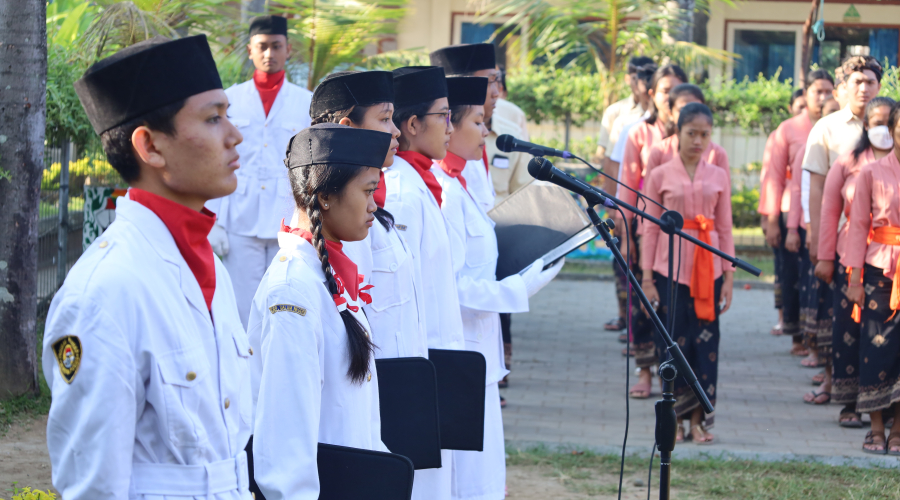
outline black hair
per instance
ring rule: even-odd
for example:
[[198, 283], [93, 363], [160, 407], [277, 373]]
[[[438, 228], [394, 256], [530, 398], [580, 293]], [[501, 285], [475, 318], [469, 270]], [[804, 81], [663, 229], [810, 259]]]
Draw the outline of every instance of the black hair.
[[[889, 119], [888, 125], [891, 132], [893, 134], [898, 123], [900, 123], [900, 102], [896, 102], [892, 107]], [[897, 146], [895, 143], [895, 147]]]
[[172, 137], [176, 135], [174, 117], [185, 105], [186, 99], [157, 109], [100, 134], [101, 143], [110, 164], [120, 175], [125, 182], [129, 184], [139, 179], [140, 173], [140, 165], [133, 149], [131, 140], [134, 132], [139, 126], [144, 126]]
[[474, 105], [459, 105], [450, 107], [451, 115], [451, 122], [455, 127], [460, 124], [465, 117], [471, 112]]
[[[823, 69], [819, 69], [813, 71], [808, 74], [805, 83], [804, 89], [808, 89], [815, 81], [820, 80], [825, 80], [829, 82], [834, 86], [835, 82], [833, 78], [829, 72]], [[793, 104], [793, 98], [792, 101]]]
[[688, 104], [683, 108], [681, 109], [677, 125], [678, 132], [680, 132], [684, 125], [691, 122], [698, 116], [702, 116], [706, 117], [711, 125], [713, 124], [713, 116], [709, 108], [703, 103], [692, 102]]
[[688, 83], [683, 83], [674, 87], [669, 94], [669, 105], [670, 109], [674, 109], [675, 104], [678, 98], [689, 95], [694, 97], [702, 103], [706, 103], [704, 94], [700, 87], [696, 85]]
[[396, 127], [402, 131], [401, 124], [407, 121], [410, 117], [415, 116], [420, 117], [425, 115], [429, 111], [436, 100], [437, 99], [428, 101], [400, 106], [395, 108], [392, 119]]
[[866, 55], [852, 55], [845, 58], [841, 65], [844, 80], [849, 79], [849, 76], [856, 72], [862, 72], [866, 70], [872, 71], [876, 75], [876, 79], [880, 84], [883, 73], [883, 69], [880, 63], [874, 57]]
[[650, 64], [644, 66], [637, 71], [634, 75], [640, 80], [644, 82], [646, 88], [650, 89], [655, 71], [657, 70], [657, 66], [654, 64]]
[[[870, 147], [871, 143], [867, 134], [870, 115], [876, 108], [883, 106], [889, 106], [892, 110], [891, 115], [893, 115], [893, 110], [896, 103], [892, 98], [880, 96], [882, 97], [876, 97], [869, 101], [866, 106], [863, 120], [864, 128], [860, 138], [852, 152], [854, 160], [858, 160], [860, 155]], [[893, 127], [890, 127], [892, 135], [893, 133]]]
[[800, 88], [793, 90], [790, 100], [789, 107], [792, 107], [795, 101], [800, 98], [804, 97], [805, 93], [804, 89], [798, 89]]
[[[682, 83], [686, 83], [688, 79], [683, 69], [676, 65], [670, 64], [658, 68], [654, 73], [648, 90], [652, 90], [655, 92], [659, 82], [666, 77], [673, 76], [679, 79]], [[647, 118], [646, 123], [652, 125], [656, 123], [659, 114], [657, 109], [653, 100], [651, 98], [651, 115]]]
[[[369, 167], [354, 165], [319, 164], [289, 169], [289, 174], [294, 200], [298, 208], [305, 210], [310, 223], [310, 229], [313, 239], [312, 243], [318, 255], [325, 278], [325, 283], [331, 295], [338, 295], [338, 286], [333, 274], [325, 241], [322, 231], [323, 221], [318, 194], [330, 194], [340, 196], [348, 183]], [[369, 372], [369, 360], [375, 347], [361, 323], [354, 317], [350, 311], [345, 309], [340, 314], [346, 329], [350, 362], [347, 375], [353, 383], [362, 383]]]
[[[644, 67], [651, 65], [655, 65], [654, 60], [648, 57], [638, 56], [637, 57], [633, 57], [628, 61], [627, 70], [628, 74], [635, 74]], [[655, 66], [653, 69], [656, 70]]]
[[[380, 104], [386, 103], [378, 103], [368, 106], [354, 106], [350, 109], [333, 111], [329, 110], [321, 114], [312, 120], [311, 125], [316, 125], [322, 123], [339, 123], [342, 119], [346, 117], [355, 125], [360, 126], [364, 120], [365, 114], [369, 109]], [[378, 207], [374, 214], [375, 217], [384, 228], [389, 231], [394, 225], [394, 219], [392, 214], [382, 207]]]

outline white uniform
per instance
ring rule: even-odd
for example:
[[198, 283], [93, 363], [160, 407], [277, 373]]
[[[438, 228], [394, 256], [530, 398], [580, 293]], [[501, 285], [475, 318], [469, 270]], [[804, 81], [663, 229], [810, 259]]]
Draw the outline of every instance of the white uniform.
[[[209, 498], [220, 500], [250, 499], [245, 447], [250, 435], [252, 418], [248, 340], [237, 316], [231, 281], [222, 263], [216, 262], [216, 286], [210, 314], [200, 287], [163, 222], [150, 209], [125, 197], [118, 199], [115, 220], [74, 265], [49, 309], [43, 345], [43, 371], [54, 396], [46, 429], [54, 485], [66, 500]], [[53, 345], [62, 346], [75, 336], [65, 363], [58, 364]], [[61, 365], [76, 373], [67, 381]]]
[[466, 162], [462, 175], [466, 179], [468, 191], [485, 212], [489, 211], [494, 207], [496, 194], [494, 189], [492, 176], [486, 167], [483, 160], [472, 160]]
[[450, 177], [436, 164], [431, 170], [441, 184], [443, 201], [441, 209], [445, 216], [454, 257], [454, 272], [456, 277], [467, 349], [480, 351], [487, 361], [484, 452], [454, 451], [453, 499], [493, 499], [502, 500], [505, 496], [505, 450], [502, 418], [497, 384], [508, 372], [505, 367], [499, 313], [528, 312], [528, 295], [525, 281], [517, 274], [503, 281], [496, 281], [498, 250], [493, 221], [456, 178]]
[[[315, 500], [319, 497], [317, 462], [317, 442], [371, 450], [388, 451], [382, 442], [377, 377], [374, 360], [370, 358], [370, 375], [360, 384], [353, 383], [347, 375], [350, 362], [346, 329], [332, 297], [325, 285], [325, 277], [314, 247], [298, 235], [278, 232], [279, 252], [264, 276], [252, 304], [249, 331], [250, 343], [257, 355], [252, 361], [253, 401], [255, 405], [254, 448], [254, 476], [259, 487], [268, 500], [294, 499]], [[354, 315], [367, 331], [371, 330], [361, 309]]]
[[261, 98], [252, 80], [231, 87], [225, 91], [230, 103], [228, 112], [231, 123], [237, 127], [243, 136], [243, 142], [237, 146], [241, 167], [236, 173], [238, 182], [236, 191], [229, 196], [208, 202], [206, 206], [218, 216], [218, 222], [227, 232], [230, 250], [223, 260], [233, 280], [240, 318], [246, 327], [252, 300], [261, 279], [278, 248], [276, 237], [282, 219], [290, 219], [295, 205], [293, 199], [287, 170], [284, 164], [285, 151], [291, 137], [310, 125], [309, 110], [312, 93], [285, 80], [267, 116], [264, 110]]

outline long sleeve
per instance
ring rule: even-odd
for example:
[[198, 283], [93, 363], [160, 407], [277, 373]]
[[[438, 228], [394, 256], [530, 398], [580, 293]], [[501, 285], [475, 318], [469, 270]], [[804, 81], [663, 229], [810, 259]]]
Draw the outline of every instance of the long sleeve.
[[[47, 426], [47, 441], [53, 473], [53, 485], [66, 500], [96, 500], [129, 498], [138, 408], [143, 405], [143, 386], [124, 327], [111, 318], [92, 297], [69, 293], [58, 302], [54, 301], [48, 315], [43, 344], [43, 372], [53, 395]], [[75, 371], [67, 381], [55, 353], [54, 345], [74, 338], [70, 357], [76, 364]]]
[[250, 326], [250, 339], [259, 338], [262, 370], [259, 380], [253, 445], [254, 457], [254, 476], [265, 497], [270, 500], [315, 500], [320, 496], [317, 466], [317, 449], [319, 437], [324, 361], [322, 320], [312, 301], [302, 292], [284, 283], [272, 288], [265, 300], [266, 306], [285, 304], [305, 308], [305, 315], [289, 311], [271, 313], [264, 311], [261, 322]]
[[710, 154], [708, 159], [708, 163], [718, 166], [723, 169], [730, 184], [731, 178], [729, 159], [726, 151], [720, 146], [711, 142], [710, 144], [711, 148]]
[[868, 246], [867, 240], [871, 223], [873, 178], [871, 169], [864, 167], [856, 179], [854, 199], [850, 209], [849, 227], [849, 233], [847, 238], [846, 255], [844, 259], [847, 267], [861, 268], [865, 263]]
[[[657, 258], [657, 249], [660, 233], [660, 228], [655, 224], [646, 224], [644, 227], [644, 233], [641, 240], [641, 267], [644, 273], [652, 273], [655, 262]], [[648, 177], [644, 189], [644, 194], [658, 203], [663, 204], [661, 191], [661, 174], [659, 169], [655, 169]], [[662, 213], [662, 209], [654, 203], [648, 203], [645, 211], [650, 215], [659, 219]]]
[[785, 136], [784, 126], [782, 124], [767, 140], [763, 161], [763, 169], [766, 175], [762, 178], [760, 190], [760, 207], [759, 212], [766, 215], [780, 214], [783, 195], [787, 181], [788, 160], [788, 146]]
[[529, 311], [527, 290], [524, 282], [520, 275], [513, 275], [501, 281], [474, 278], [463, 274], [457, 274], [457, 283], [460, 305], [467, 308], [480, 311], [503, 313], [520, 313]]
[[[719, 249], [723, 252], [729, 255], [735, 255], [735, 250], [732, 226], [733, 224], [731, 198], [731, 189], [730, 182], [726, 179], [723, 183], [723, 190], [719, 195], [715, 209], [715, 228], [718, 234]], [[723, 271], [733, 269], [731, 263], [723, 259], [722, 264]]]
[[[788, 229], [796, 229], [801, 227], [801, 217], [804, 224], [808, 221], [808, 217], [804, 217], [804, 210], [801, 201], [804, 199], [801, 190], [801, 183], [803, 179], [808, 179], [809, 173], [802, 170], [799, 174], [791, 178], [787, 187], [790, 191], [789, 199], [790, 203], [786, 225]], [[806, 199], [808, 203], [808, 182], [805, 201]]]
[[[823, 196], [820, 219], [820, 227], [818, 247], [818, 260], [834, 260], [836, 251], [838, 227], [843, 209], [844, 200], [841, 191], [845, 181], [845, 170], [840, 158], [832, 167], [826, 177]], [[850, 160], [853, 156], [842, 159], [845, 161]]]
[[[643, 167], [640, 154], [641, 145], [639, 142], [639, 136], [640, 126], [634, 128], [629, 132], [625, 148], [625, 153], [619, 169], [620, 173], [620, 181], [631, 189], [638, 190], [640, 183]], [[634, 206], [637, 198], [636, 194], [630, 190], [619, 187], [618, 192], [618, 197], [621, 201]], [[626, 218], [629, 222], [633, 217], [631, 211], [625, 210]]]

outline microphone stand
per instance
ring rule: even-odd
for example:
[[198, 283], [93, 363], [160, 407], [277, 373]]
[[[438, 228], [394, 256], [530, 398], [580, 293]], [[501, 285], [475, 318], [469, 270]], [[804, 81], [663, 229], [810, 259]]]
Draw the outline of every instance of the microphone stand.
[[660, 456], [660, 477], [659, 500], [670, 500], [670, 484], [671, 456], [675, 446], [677, 423], [674, 407], [674, 380], [680, 374], [694, 393], [705, 413], [712, 413], [714, 408], [678, 345], [673, 340], [652, 306], [617, 245], [618, 240], [611, 235], [610, 230], [616, 228], [612, 220], [602, 221], [594, 208], [598, 205], [608, 206], [604, 198], [616, 203], [660, 227], [669, 237], [668, 281], [669, 293], [669, 330], [674, 324], [674, 251], [674, 238], [676, 234], [702, 248], [707, 250], [756, 276], [762, 273], [759, 269], [735, 257], [729, 255], [683, 232], [683, 218], [680, 213], [668, 210], [658, 219], [635, 207], [595, 190], [596, 196], [586, 196], [589, 206], [586, 211], [592, 223], [598, 230], [606, 245], [611, 251], [616, 262], [624, 272], [664, 343], [670, 359], [659, 366], [659, 375], [663, 380], [663, 399], [655, 402], [656, 420], [655, 436]]

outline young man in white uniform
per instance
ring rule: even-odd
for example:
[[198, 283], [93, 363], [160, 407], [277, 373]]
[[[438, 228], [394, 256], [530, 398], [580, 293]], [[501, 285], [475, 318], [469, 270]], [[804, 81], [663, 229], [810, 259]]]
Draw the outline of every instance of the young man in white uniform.
[[248, 54], [256, 69], [252, 79], [225, 90], [230, 102], [229, 117], [245, 138], [239, 149], [243, 165], [238, 174], [238, 186], [234, 193], [224, 198], [210, 202], [207, 207], [218, 215], [217, 224], [209, 236], [216, 254], [220, 255], [233, 280], [240, 318], [246, 329], [252, 299], [269, 264], [278, 250], [277, 235], [282, 218], [290, 219], [293, 208], [289, 182], [283, 163], [285, 150], [291, 137], [310, 124], [309, 109], [312, 93], [287, 81], [284, 68], [290, 54], [285, 17], [261, 16], [251, 20]]
[[140, 499], [144, 498], [249, 500], [247, 458], [244, 449], [251, 432], [252, 409], [249, 362], [252, 352], [239, 320], [229, 275], [206, 240], [216, 216], [204, 208], [205, 201], [232, 193], [236, 186], [241, 134], [227, 119], [228, 101], [204, 35], [172, 40], [159, 37], [131, 46], [93, 65], [74, 86], [111, 163], [130, 186], [128, 195], [117, 200], [116, 219], [74, 265], [49, 310], [43, 344], [43, 371], [53, 396], [46, 429], [54, 486], [66, 500]]

